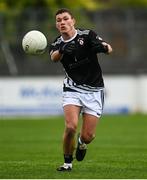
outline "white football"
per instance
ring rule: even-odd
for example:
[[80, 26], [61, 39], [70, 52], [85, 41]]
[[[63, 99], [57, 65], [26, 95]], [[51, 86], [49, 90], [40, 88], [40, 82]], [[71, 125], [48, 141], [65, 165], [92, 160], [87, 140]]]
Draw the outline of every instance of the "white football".
[[30, 31], [24, 35], [22, 42], [22, 46], [24, 51], [28, 54], [35, 54], [33, 55], [43, 54], [45, 52], [47, 45], [47, 40], [44, 34], [41, 32], [37, 30], [34, 30]]

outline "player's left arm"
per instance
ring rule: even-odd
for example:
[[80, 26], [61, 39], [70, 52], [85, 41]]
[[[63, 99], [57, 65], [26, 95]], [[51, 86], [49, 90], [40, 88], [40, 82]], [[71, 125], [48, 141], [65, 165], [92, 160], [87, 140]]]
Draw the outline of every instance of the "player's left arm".
[[112, 52], [112, 48], [110, 44], [107, 43], [101, 38], [93, 31], [90, 31], [89, 34], [89, 40], [91, 48], [91, 50], [95, 53], [101, 53], [110, 54]]
[[107, 42], [102, 42], [102, 44], [106, 49], [106, 51], [107, 49], [106, 54], [110, 54], [113, 50], [110, 44], [106, 43]]

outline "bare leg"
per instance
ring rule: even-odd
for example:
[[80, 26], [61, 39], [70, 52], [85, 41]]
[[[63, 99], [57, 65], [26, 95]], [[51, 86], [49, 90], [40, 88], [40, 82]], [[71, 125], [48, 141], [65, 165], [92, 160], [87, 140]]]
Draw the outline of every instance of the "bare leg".
[[95, 116], [88, 114], [84, 113], [83, 116], [83, 122], [81, 130], [81, 140], [87, 144], [89, 143], [94, 139], [96, 130], [96, 126], [99, 120], [99, 118]]
[[79, 116], [81, 107], [73, 105], [67, 105], [65, 106], [64, 106], [65, 122], [65, 128], [63, 138], [63, 150], [64, 154], [68, 155], [72, 155], [75, 148], [75, 135], [78, 123]]
[[98, 120], [99, 119], [95, 116], [88, 114], [84, 113], [83, 116], [83, 122], [81, 130], [80, 136], [78, 140], [78, 144], [76, 152], [76, 158], [78, 161], [82, 161], [84, 158], [86, 154], [86, 150], [87, 148], [86, 144], [88, 144], [94, 139], [95, 135], [96, 127]]

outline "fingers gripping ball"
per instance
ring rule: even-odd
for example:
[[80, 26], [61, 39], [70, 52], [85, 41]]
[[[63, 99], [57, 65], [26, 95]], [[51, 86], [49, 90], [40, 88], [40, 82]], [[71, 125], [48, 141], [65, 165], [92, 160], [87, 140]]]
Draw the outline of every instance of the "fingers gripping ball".
[[47, 40], [45, 36], [42, 32], [35, 30], [31, 30], [33, 31], [30, 31], [26, 34], [25, 35], [23, 38], [22, 43], [23, 50], [26, 52], [24, 53], [37, 55], [39, 54], [43, 54], [45, 52], [47, 45]]

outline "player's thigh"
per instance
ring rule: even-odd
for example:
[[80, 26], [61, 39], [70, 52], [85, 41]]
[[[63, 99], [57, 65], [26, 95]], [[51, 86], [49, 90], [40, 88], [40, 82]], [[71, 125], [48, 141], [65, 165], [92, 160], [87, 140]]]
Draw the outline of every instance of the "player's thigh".
[[76, 105], [69, 104], [67, 105], [66, 105], [62, 108], [64, 109], [65, 123], [66, 127], [73, 128], [77, 128], [78, 121], [80, 112], [81, 111], [81, 107]]
[[96, 116], [90, 114], [84, 113], [83, 114], [83, 122], [81, 132], [81, 134], [86, 135], [84, 134], [94, 135], [96, 131], [96, 127], [99, 121], [99, 118]]

